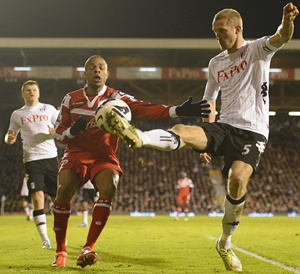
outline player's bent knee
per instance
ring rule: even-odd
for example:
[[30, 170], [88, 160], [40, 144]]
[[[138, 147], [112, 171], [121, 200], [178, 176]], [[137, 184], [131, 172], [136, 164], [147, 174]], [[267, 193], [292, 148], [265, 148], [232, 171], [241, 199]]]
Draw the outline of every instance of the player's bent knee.
[[186, 126], [182, 124], [178, 124], [174, 126], [170, 129], [170, 130], [180, 136], [180, 135], [184, 133], [185, 129]]

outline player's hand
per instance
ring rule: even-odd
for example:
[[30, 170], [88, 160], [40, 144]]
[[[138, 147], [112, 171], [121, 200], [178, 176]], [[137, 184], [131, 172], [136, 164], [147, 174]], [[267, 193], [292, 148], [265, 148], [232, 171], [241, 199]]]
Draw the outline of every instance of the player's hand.
[[203, 100], [192, 103], [193, 98], [190, 95], [189, 99], [184, 102], [179, 106], [176, 107], [176, 114], [179, 116], [194, 117], [198, 117], [207, 118], [209, 113], [211, 112], [209, 108], [210, 106], [207, 102], [206, 100]]
[[6, 144], [11, 145], [15, 143], [16, 141], [16, 137], [17, 139], [16, 133], [12, 131], [8, 131], [8, 132], [5, 136], [4, 140]]
[[200, 158], [203, 163], [208, 164], [211, 160], [211, 155], [208, 153], [200, 153]]
[[84, 117], [80, 116], [75, 122], [75, 123], [70, 129], [70, 134], [74, 136], [78, 134], [81, 130], [82, 131], [86, 130], [87, 121]]
[[294, 20], [299, 13], [299, 11], [295, 5], [294, 6], [292, 2], [288, 3], [285, 7], [284, 5], [283, 12], [284, 20], [289, 21], [287, 22], [293, 21], [294, 21]]
[[55, 132], [55, 130], [53, 126], [48, 125], [49, 133], [52, 137], [53, 136]]

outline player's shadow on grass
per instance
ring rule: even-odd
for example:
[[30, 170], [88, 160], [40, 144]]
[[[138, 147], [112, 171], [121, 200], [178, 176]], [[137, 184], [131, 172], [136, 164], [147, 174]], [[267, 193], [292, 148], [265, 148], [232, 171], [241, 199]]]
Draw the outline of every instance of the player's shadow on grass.
[[103, 259], [103, 260], [112, 261], [116, 263], [115, 267], [120, 266], [130, 266], [136, 264], [143, 266], [152, 266], [157, 268], [161, 268], [164, 267], [167, 262], [164, 259], [160, 258], [151, 257], [151, 258], [139, 256], [140, 257], [136, 256], [132, 257], [124, 255], [120, 255], [107, 252], [100, 252], [100, 258], [102, 255]]
[[[130, 267], [134, 265], [139, 265], [147, 267], [152, 266], [159, 269], [166, 266], [167, 262], [166, 260], [159, 258], [152, 258], [154, 257], [149, 258], [140, 256], [140, 257], [136, 256], [132, 257], [124, 255], [121, 255], [107, 252], [99, 251], [101, 252], [97, 252], [99, 257], [99, 260], [97, 264], [102, 261], [113, 262], [115, 263], [115, 267], [125, 268]], [[68, 246], [68, 259], [75, 262], [75, 264], [81, 248], [74, 247]], [[68, 268], [73, 268], [72, 264], [68, 263]], [[73, 267], [78, 270], [78, 265], [77, 267]]]

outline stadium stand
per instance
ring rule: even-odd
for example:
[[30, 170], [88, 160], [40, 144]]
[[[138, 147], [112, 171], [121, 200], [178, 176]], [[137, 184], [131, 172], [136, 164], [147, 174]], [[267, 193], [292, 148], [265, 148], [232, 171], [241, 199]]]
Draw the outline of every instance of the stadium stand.
[[[210, 171], [221, 170], [221, 159], [214, 159], [213, 163], [207, 166], [201, 163], [197, 152], [190, 149], [183, 149], [172, 152], [163, 152], [147, 148], [136, 150], [126, 148], [123, 142], [119, 142], [119, 148], [118, 153], [124, 173], [119, 185], [113, 210], [114, 213], [127, 214], [131, 212], [152, 212], [164, 214], [175, 211], [176, 199], [176, 191], [175, 184], [180, 170], [186, 170], [195, 184], [195, 188], [191, 200], [191, 210], [197, 214], [206, 214], [210, 212], [222, 212], [222, 202], [216, 195], [217, 191], [211, 180]], [[281, 214], [292, 212], [300, 213], [300, 187], [299, 183], [300, 171], [299, 161], [300, 149], [298, 145], [300, 137], [300, 117], [291, 117], [282, 114], [270, 118], [270, 139], [258, 169], [256, 173], [249, 183], [249, 189], [246, 202], [245, 213], [253, 212]], [[8, 146], [2, 142], [0, 149], [0, 195], [6, 197], [4, 210], [5, 214], [23, 213], [20, 192], [24, 173], [22, 161], [22, 150], [20, 139], [14, 146]], [[133, 123], [139, 128], [144, 130], [156, 128], [168, 128], [177, 123], [181, 122], [187, 124], [200, 123], [198, 119], [193, 120], [177, 119], [160, 122], [154, 121], [144, 121], [134, 120]], [[74, 201], [74, 213], [79, 209], [78, 196]], [[226, 180], [222, 177], [224, 189]]]

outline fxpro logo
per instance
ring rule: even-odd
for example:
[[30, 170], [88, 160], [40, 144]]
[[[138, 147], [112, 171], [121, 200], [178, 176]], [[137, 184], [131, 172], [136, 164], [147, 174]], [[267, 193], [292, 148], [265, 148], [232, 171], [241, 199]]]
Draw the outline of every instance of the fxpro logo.
[[232, 66], [229, 70], [225, 71], [226, 70], [222, 70], [218, 71], [218, 83], [226, 81], [233, 77], [235, 75], [240, 73], [246, 69], [247, 65], [247, 61], [243, 60], [240, 64]]
[[49, 119], [47, 115], [39, 115], [35, 114], [27, 117], [21, 117], [21, 124], [23, 125], [28, 123], [32, 123], [39, 122], [48, 121]]

